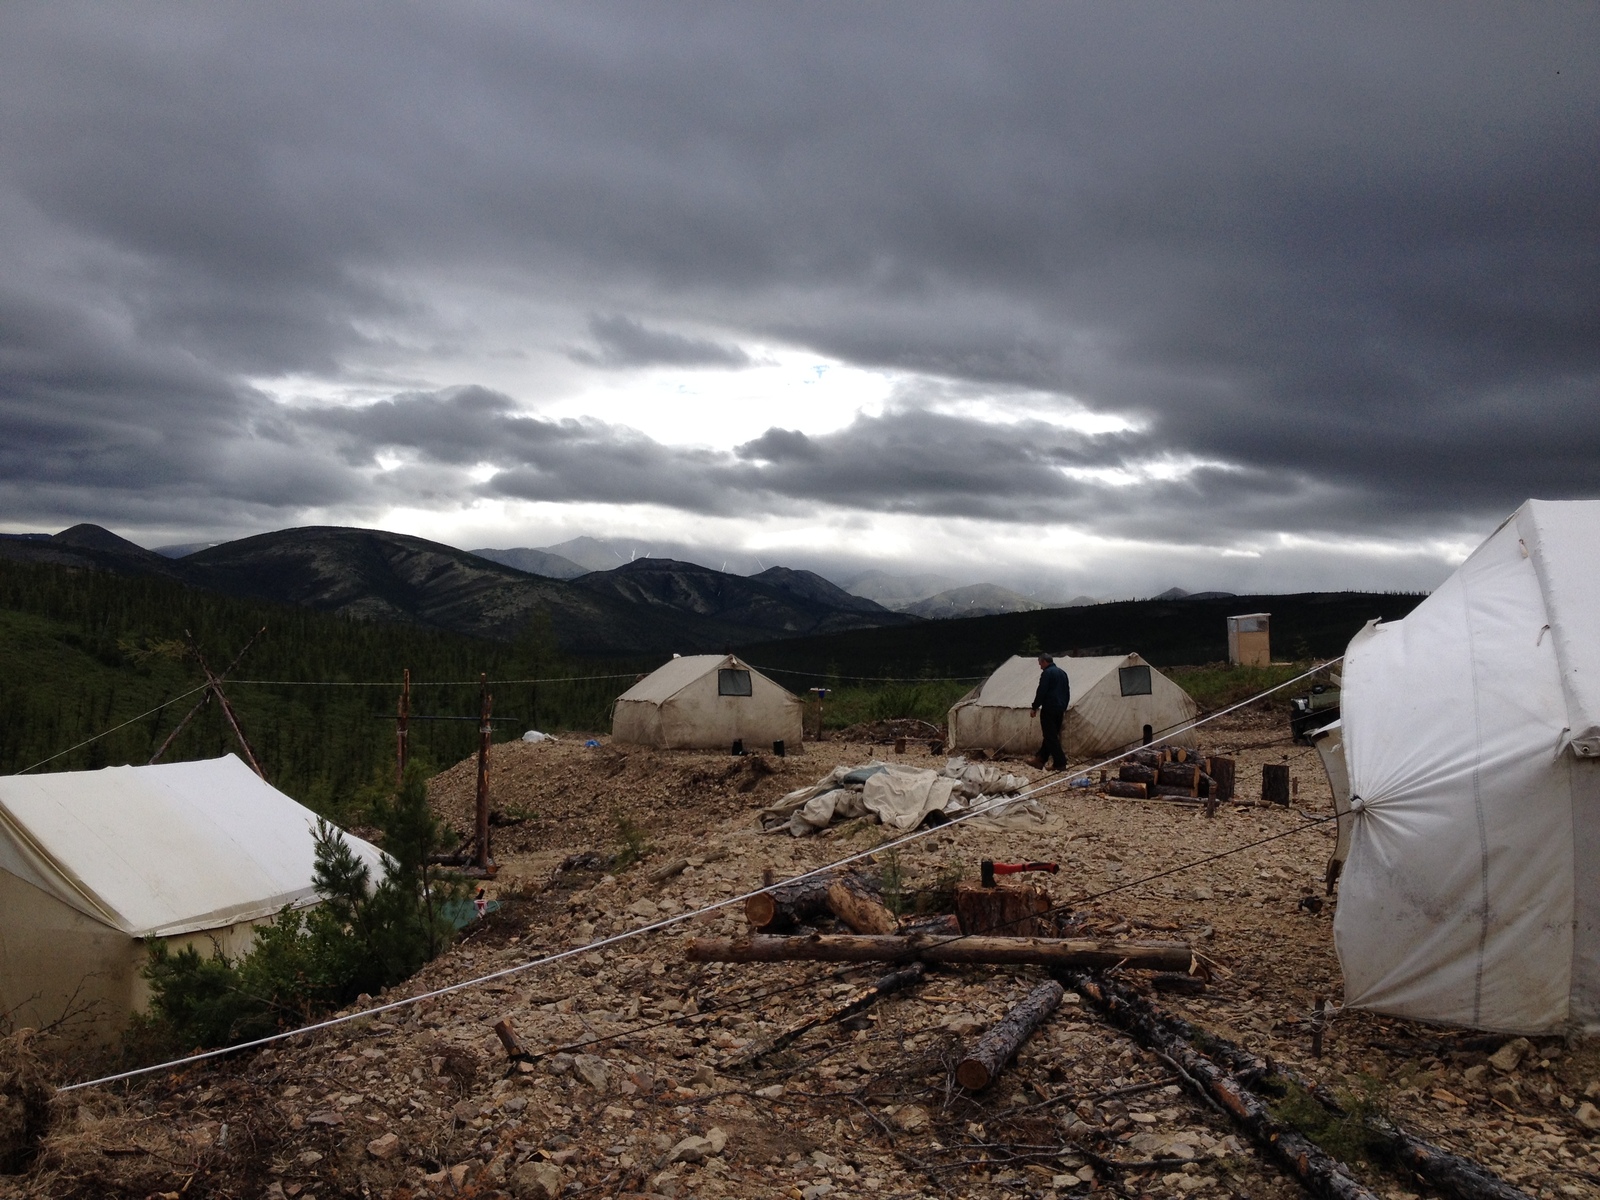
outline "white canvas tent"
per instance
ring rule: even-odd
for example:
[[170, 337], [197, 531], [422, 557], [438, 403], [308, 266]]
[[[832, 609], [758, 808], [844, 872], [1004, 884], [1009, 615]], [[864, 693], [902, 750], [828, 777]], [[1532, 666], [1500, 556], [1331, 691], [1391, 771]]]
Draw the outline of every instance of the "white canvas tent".
[[[305, 907], [318, 902], [313, 886], [315, 814], [266, 783], [230, 754], [215, 760], [0, 778], [0, 1008], [16, 1026], [39, 1026], [59, 1019], [68, 1007], [92, 1016], [97, 1034], [109, 1036], [149, 999], [139, 970], [151, 938], [237, 955], [248, 949], [255, 925], [271, 920], [283, 906]], [[382, 858], [376, 847], [347, 835], [351, 847], [381, 876]]]
[[783, 740], [787, 749], [799, 751], [803, 737], [803, 701], [731, 654], [676, 657], [638, 682], [617, 700], [613, 714], [614, 740], [665, 748], [729, 748], [736, 739], [753, 751]]
[[[1063, 744], [1069, 756], [1078, 759], [1109, 754], [1142, 742], [1146, 725], [1157, 740], [1185, 746], [1194, 746], [1194, 732], [1170, 732], [1197, 716], [1196, 702], [1181, 688], [1135, 653], [1123, 655], [1074, 658], [1058, 655], [1054, 659], [1068, 674], [1072, 700], [1064, 724]], [[1037, 657], [1013, 656], [950, 709], [948, 720], [950, 750], [984, 749], [989, 752], [1034, 753], [1041, 741], [1039, 721], [1029, 710], [1040, 679]]]
[[1334, 928], [1348, 1004], [1420, 1019], [1519, 1033], [1600, 1028], [1600, 603], [1600, 502], [1526, 502], [1444, 584], [1401, 621], [1366, 626], [1350, 643], [1343, 668], [1342, 735], [1349, 776], [1349, 845]]

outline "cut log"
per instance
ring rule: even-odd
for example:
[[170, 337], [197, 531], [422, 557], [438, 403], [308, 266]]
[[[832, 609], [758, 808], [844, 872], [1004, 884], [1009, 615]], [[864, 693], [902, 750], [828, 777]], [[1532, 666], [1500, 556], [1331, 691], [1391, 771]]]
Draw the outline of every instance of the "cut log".
[[1019, 937], [1042, 937], [1054, 932], [1047, 915], [1052, 905], [1046, 889], [1032, 885], [983, 887], [968, 882], [955, 885], [954, 904], [961, 932], [967, 934], [996, 934]]
[[1194, 956], [1188, 943], [1078, 938], [1021, 938], [977, 935], [937, 936], [821, 935], [784, 937], [758, 934], [742, 938], [691, 938], [685, 952], [690, 961], [770, 962], [795, 960], [857, 962], [922, 960], [930, 963], [1018, 964], [1099, 969], [1120, 965], [1134, 970], [1188, 971]]
[[1290, 802], [1290, 783], [1289, 768], [1287, 764], [1263, 764], [1263, 770], [1261, 798], [1263, 803], [1270, 803], [1282, 806], [1288, 806]]
[[961, 932], [959, 920], [953, 912], [903, 918], [897, 931], [900, 935], [909, 936], [920, 934], [959, 935]]
[[1202, 1092], [1203, 1097], [1227, 1113], [1312, 1194], [1327, 1200], [1378, 1200], [1377, 1195], [1357, 1182], [1346, 1167], [1300, 1133], [1275, 1118], [1267, 1104], [1228, 1073], [1150, 1016], [1148, 1004], [1084, 973], [1058, 973], [1059, 979], [1079, 992], [1114, 1023], [1150, 1049], [1157, 1051], [1178, 1067], [1188, 1081]]
[[[1336, 1114], [1344, 1115], [1337, 1102], [1321, 1087], [1307, 1081], [1277, 1063], [1265, 1061], [1228, 1040], [1204, 1031], [1107, 981], [1099, 980], [1094, 983], [1099, 992], [1081, 987], [1079, 991], [1097, 1007], [1120, 1004], [1127, 1013], [1136, 1013], [1156, 1040], [1138, 1039], [1152, 1050], [1177, 1042], [1191, 1049], [1203, 1045], [1205, 1056], [1224, 1067], [1241, 1087], [1283, 1093], [1286, 1083], [1299, 1087]], [[1392, 1156], [1442, 1193], [1458, 1200], [1530, 1200], [1529, 1196], [1471, 1160], [1414, 1137], [1387, 1119], [1370, 1119], [1365, 1131]], [[1074, 976], [1067, 981], [1076, 988], [1083, 977]]]
[[760, 931], [780, 932], [811, 922], [828, 911], [828, 890], [839, 876], [826, 874], [787, 884], [781, 884], [749, 897], [745, 903], [746, 918], [752, 927]]
[[961, 1060], [956, 1071], [957, 1083], [970, 1091], [979, 1091], [989, 1086], [1032, 1034], [1058, 1007], [1065, 993], [1063, 986], [1055, 980], [1048, 980], [1037, 987], [992, 1029], [981, 1037]]
[[1235, 762], [1230, 758], [1213, 756], [1207, 759], [1205, 765], [1206, 773], [1216, 782], [1213, 790], [1214, 798], [1223, 803], [1230, 802], [1234, 798], [1235, 782]]
[[647, 872], [646, 877], [649, 882], [659, 884], [683, 872], [689, 866], [687, 858], [677, 858], [654, 868]]
[[1125, 763], [1119, 769], [1117, 778], [1120, 782], [1150, 785], [1157, 782], [1157, 771], [1153, 768], [1136, 763]]
[[1150, 796], [1156, 797], [1191, 800], [1199, 800], [1195, 791], [1187, 787], [1162, 784], [1157, 783], [1150, 790]]
[[1141, 783], [1136, 783], [1117, 781], [1108, 781], [1103, 790], [1106, 795], [1117, 797], [1143, 799], [1148, 798], [1148, 785]]
[[885, 974], [843, 1003], [792, 1027], [751, 1053], [742, 1061], [746, 1064], [755, 1063], [763, 1057], [786, 1048], [807, 1032], [822, 1025], [843, 1021], [857, 1015], [882, 998], [925, 979], [927, 969], [924, 963], [916, 961]]
[[1142, 749], [1133, 752], [1128, 757], [1129, 762], [1144, 766], [1154, 770], [1158, 768], [1165, 759], [1160, 751], [1151, 749]]
[[835, 879], [827, 890], [825, 901], [828, 910], [842, 922], [857, 933], [868, 934], [893, 934], [898, 928], [897, 918], [878, 898], [878, 894], [857, 875], [847, 874]]
[[1169, 763], [1163, 765], [1158, 772], [1156, 781], [1159, 786], [1184, 789], [1187, 794], [1193, 796], [1198, 794], [1198, 781], [1200, 773], [1198, 766], [1191, 764]]

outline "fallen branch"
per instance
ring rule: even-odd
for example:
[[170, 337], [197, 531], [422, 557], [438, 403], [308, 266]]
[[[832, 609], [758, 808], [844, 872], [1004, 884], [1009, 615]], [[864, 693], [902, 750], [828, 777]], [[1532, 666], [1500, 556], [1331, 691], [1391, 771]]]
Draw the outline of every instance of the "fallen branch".
[[[1458, 1200], [1530, 1200], [1528, 1195], [1473, 1161], [1411, 1135], [1387, 1118], [1368, 1118], [1363, 1126], [1375, 1150], [1416, 1174], [1438, 1190]], [[1299, 1088], [1336, 1116], [1347, 1115], [1341, 1104], [1326, 1089], [1275, 1063], [1270, 1063], [1227, 1040], [1197, 1029], [1190, 1023], [1102, 979], [1099, 988], [1125, 1005], [1142, 1010], [1146, 1019], [1163, 1030], [1167, 1036], [1199, 1048], [1209, 1058], [1225, 1067], [1242, 1085], [1281, 1094], [1291, 1087]]]
[[1193, 951], [1187, 943], [1118, 941], [1088, 938], [1071, 939], [920, 935], [819, 935], [786, 937], [759, 934], [741, 938], [702, 938], [690, 940], [685, 954], [690, 961], [769, 962], [782, 961], [897, 962], [921, 959], [926, 962], [990, 965], [1025, 964], [1096, 970], [1120, 965], [1132, 969], [1164, 971], [1187, 970], [1193, 961]]
[[1276, 1118], [1264, 1102], [1216, 1064], [1176, 1036], [1148, 1011], [1151, 1006], [1082, 972], [1063, 972], [1059, 978], [1093, 1003], [1110, 1020], [1148, 1048], [1158, 1051], [1179, 1067], [1208, 1100], [1215, 1102], [1311, 1193], [1326, 1200], [1377, 1200], [1377, 1195], [1356, 1181], [1345, 1165], [1324, 1152], [1320, 1147]]
[[1036, 987], [993, 1028], [982, 1036], [960, 1062], [956, 1071], [957, 1082], [970, 1091], [979, 1091], [989, 1086], [1032, 1034], [1058, 1007], [1065, 993], [1063, 986], [1055, 980], [1048, 980]]
[[839, 1022], [855, 1016], [882, 998], [922, 980], [926, 974], [926, 965], [918, 961], [886, 974], [844, 1003], [795, 1025], [746, 1057], [740, 1065], [752, 1064], [769, 1054], [785, 1049], [809, 1031], [822, 1025]]

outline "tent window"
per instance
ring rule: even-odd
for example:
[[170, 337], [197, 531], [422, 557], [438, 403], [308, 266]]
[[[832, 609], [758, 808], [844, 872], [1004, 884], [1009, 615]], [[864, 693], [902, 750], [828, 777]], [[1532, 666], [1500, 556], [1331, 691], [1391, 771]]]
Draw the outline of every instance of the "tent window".
[[750, 670], [734, 669], [720, 669], [718, 673], [718, 693], [722, 696], [752, 696], [753, 692]]
[[1152, 695], [1151, 668], [1147, 665], [1119, 668], [1119, 677], [1122, 696]]

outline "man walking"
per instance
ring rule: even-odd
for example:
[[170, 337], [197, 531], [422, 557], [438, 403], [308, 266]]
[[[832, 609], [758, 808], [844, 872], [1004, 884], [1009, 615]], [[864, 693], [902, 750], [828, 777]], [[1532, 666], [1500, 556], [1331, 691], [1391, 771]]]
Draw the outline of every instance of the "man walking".
[[1067, 761], [1061, 738], [1065, 713], [1070, 703], [1070, 683], [1066, 672], [1056, 665], [1051, 656], [1041, 654], [1038, 659], [1041, 675], [1030, 713], [1039, 716], [1042, 733], [1042, 744], [1034, 763], [1042, 768], [1048, 759], [1053, 772], [1066, 769]]

